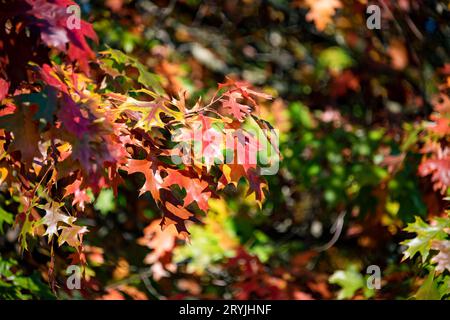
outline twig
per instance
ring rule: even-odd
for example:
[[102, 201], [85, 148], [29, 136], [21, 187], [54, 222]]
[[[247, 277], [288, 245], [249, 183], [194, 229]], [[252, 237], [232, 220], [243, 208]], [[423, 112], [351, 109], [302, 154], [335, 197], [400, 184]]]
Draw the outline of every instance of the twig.
[[331, 226], [330, 232], [334, 234], [331, 240], [327, 243], [326, 244], [316, 248], [314, 249], [319, 252], [328, 250], [330, 248], [336, 243], [340, 236], [344, 225], [344, 220], [346, 213], [345, 211], [344, 211], [340, 213], [332, 227]]
[[150, 294], [151, 294], [156, 298], [159, 300], [166, 300], [166, 297], [158, 293], [151, 283], [146, 275], [141, 275], [141, 278]]

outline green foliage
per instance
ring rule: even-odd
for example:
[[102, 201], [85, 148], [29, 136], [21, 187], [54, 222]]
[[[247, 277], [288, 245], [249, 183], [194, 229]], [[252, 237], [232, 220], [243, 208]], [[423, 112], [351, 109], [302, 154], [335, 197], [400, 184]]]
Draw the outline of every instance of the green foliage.
[[11, 225], [13, 222], [13, 214], [6, 211], [1, 207], [0, 208], [0, 233], [4, 233], [4, 224]]
[[108, 63], [108, 60], [112, 60], [117, 66], [114, 65], [113, 68], [121, 70], [126, 66], [131, 66], [137, 69], [139, 75], [138, 76], [137, 81], [145, 87], [147, 88], [151, 88], [159, 95], [164, 95], [165, 92], [160, 83], [159, 76], [151, 72], [149, 72], [147, 68], [135, 58], [131, 57], [120, 51], [113, 49], [109, 48], [101, 53], [105, 55], [104, 63]]
[[403, 259], [413, 258], [418, 252], [421, 256], [421, 260], [423, 264], [427, 259], [432, 245], [432, 241], [437, 240], [442, 240], [448, 238], [448, 233], [444, 230], [450, 227], [450, 219], [446, 218], [437, 218], [433, 220], [433, 225], [428, 224], [423, 221], [420, 217], [416, 217], [415, 223], [409, 223], [407, 227], [403, 230], [413, 233], [416, 233], [416, 238], [406, 240], [400, 243], [408, 247], [404, 252], [404, 256]]
[[367, 287], [365, 278], [360, 273], [354, 265], [350, 265], [346, 270], [338, 270], [333, 273], [329, 278], [329, 283], [338, 285], [342, 288], [338, 293], [337, 299], [349, 299], [353, 297], [358, 290], [362, 289], [365, 297], [368, 298], [372, 297], [374, 294], [374, 290]]
[[116, 208], [115, 199], [114, 194], [112, 189], [103, 189], [98, 196], [94, 204], [94, 208], [98, 210], [104, 215], [108, 214], [110, 212], [114, 211]]
[[55, 299], [48, 285], [42, 282], [39, 274], [35, 272], [30, 275], [23, 274], [18, 267], [18, 261], [11, 259], [5, 259], [0, 255], [0, 297], [3, 299], [18, 299], [22, 300], [35, 299]]
[[418, 252], [421, 257], [421, 262], [429, 272], [414, 296], [417, 300], [438, 300], [449, 297], [450, 291], [449, 281], [450, 277], [445, 269], [449, 269], [450, 262], [448, 252], [448, 243], [450, 220], [449, 218], [434, 218], [430, 224], [423, 221], [420, 217], [416, 217], [416, 221], [409, 224], [404, 230], [416, 234], [416, 237], [404, 241], [400, 243], [408, 247], [404, 252], [403, 260], [408, 259], [412, 259]]
[[439, 288], [437, 284], [434, 280], [434, 274], [430, 273], [428, 277], [427, 277], [422, 285], [418, 290], [414, 297], [418, 300], [439, 300], [441, 299], [441, 295], [439, 291]]
[[330, 69], [334, 71], [341, 71], [352, 66], [354, 63], [352, 59], [345, 50], [339, 47], [331, 47], [326, 49], [321, 52], [318, 58], [318, 66]]

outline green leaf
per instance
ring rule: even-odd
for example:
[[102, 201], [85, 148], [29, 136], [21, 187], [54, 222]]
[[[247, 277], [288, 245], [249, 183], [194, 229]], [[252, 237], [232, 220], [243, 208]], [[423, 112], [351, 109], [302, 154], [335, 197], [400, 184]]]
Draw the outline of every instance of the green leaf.
[[314, 123], [313, 118], [309, 110], [305, 105], [300, 102], [294, 102], [289, 105], [289, 109], [291, 117], [294, 121], [298, 121], [300, 125], [304, 127], [305, 128], [310, 129], [314, 127]]
[[343, 49], [339, 47], [331, 47], [322, 51], [319, 56], [318, 61], [320, 66], [323, 67], [334, 70], [339, 71], [352, 66], [354, 62], [350, 55]]
[[404, 152], [410, 149], [418, 141], [420, 136], [419, 134], [422, 129], [421, 127], [412, 127], [410, 123], [405, 125], [406, 137], [403, 142], [400, 149]]
[[137, 61], [134, 65], [138, 70], [139, 74], [138, 81], [140, 83], [146, 87], [150, 87], [154, 89], [157, 94], [161, 95], [165, 95], [165, 92], [160, 83], [159, 76], [146, 70], [145, 66], [138, 62]]
[[10, 213], [6, 211], [1, 207], [0, 208], [0, 233], [4, 234], [4, 230], [3, 227], [4, 223], [8, 224], [12, 224], [13, 222], [13, 214]]
[[414, 257], [417, 252], [422, 256], [422, 263], [425, 262], [429, 254], [431, 248], [431, 244], [432, 240], [442, 240], [446, 238], [447, 234], [443, 229], [447, 227], [449, 223], [447, 220], [449, 219], [436, 219], [436, 224], [432, 226], [423, 221], [420, 217], [416, 216], [414, 222], [409, 224], [404, 230], [412, 233], [416, 233], [417, 235], [415, 238], [404, 241], [400, 243], [408, 247], [404, 252], [403, 260]]
[[21, 244], [21, 249], [24, 250], [28, 250], [27, 235], [29, 234], [33, 234], [33, 229], [34, 223], [29, 219], [28, 215], [27, 215], [23, 224], [19, 235], [19, 239]]
[[112, 211], [114, 211], [116, 207], [114, 199], [114, 194], [112, 189], [102, 189], [94, 205], [95, 209], [99, 210], [103, 215], [105, 215]]
[[109, 48], [101, 53], [109, 56], [110, 58], [119, 64], [128, 65], [135, 67], [138, 71], [139, 75], [137, 81], [146, 87], [150, 87], [159, 95], [165, 95], [165, 92], [161, 85], [159, 76], [153, 73], [148, 71], [146, 67], [135, 58], [131, 57], [120, 51], [110, 48]]
[[249, 252], [257, 256], [262, 263], [266, 263], [276, 250], [272, 243], [270, 239], [266, 234], [259, 230], [255, 230], [254, 233], [255, 243], [249, 248]]
[[441, 300], [442, 299], [449, 299], [450, 297], [447, 295], [450, 295], [450, 276], [448, 275], [446, 275], [440, 278], [443, 278], [439, 286], [439, 291]]
[[0, 300], [14, 300], [37, 299], [55, 299], [55, 297], [52, 293], [48, 285], [42, 282], [40, 274], [38, 272], [34, 272], [30, 275], [24, 275], [17, 261], [12, 259], [3, 259], [0, 255]]
[[[190, 232], [190, 246], [177, 246], [173, 252], [174, 256], [173, 260], [176, 264], [185, 261], [189, 261], [188, 268], [189, 272], [194, 272], [198, 274], [202, 274], [212, 266], [227, 258], [234, 257], [236, 254], [234, 246], [229, 243], [237, 243], [237, 237], [235, 233], [233, 222], [231, 218], [223, 208], [217, 206], [216, 208], [219, 212], [210, 211], [204, 222], [206, 223], [202, 226], [198, 225], [192, 225], [189, 230]], [[224, 238], [229, 241], [228, 245], [224, 243]], [[216, 229], [219, 224], [221, 226], [220, 231]]]
[[440, 300], [441, 296], [438, 285], [437, 284], [434, 280], [434, 272], [432, 272], [427, 278], [417, 292], [414, 297], [418, 300]]
[[267, 136], [272, 134], [272, 133], [262, 129], [261, 128], [258, 123], [253, 116], [247, 116], [242, 126], [243, 129], [254, 135], [258, 142], [261, 149], [257, 153], [257, 157], [258, 165], [262, 167], [278, 167], [280, 160], [279, 153], [275, 149], [271, 140], [278, 139], [274, 136]]
[[339, 270], [333, 273], [329, 279], [329, 283], [339, 285], [342, 289], [338, 293], [338, 299], [347, 299], [352, 298], [357, 291], [365, 286], [364, 279], [362, 275], [358, 272], [354, 266], [350, 266], [347, 270]]
[[114, 60], [119, 64], [126, 64], [131, 62], [129, 61], [134, 61], [134, 58], [129, 57], [129, 56], [122, 52], [122, 51], [110, 48], [108, 48], [108, 49], [102, 52], [101, 53], [101, 54], [105, 54], [110, 56], [110, 58]]

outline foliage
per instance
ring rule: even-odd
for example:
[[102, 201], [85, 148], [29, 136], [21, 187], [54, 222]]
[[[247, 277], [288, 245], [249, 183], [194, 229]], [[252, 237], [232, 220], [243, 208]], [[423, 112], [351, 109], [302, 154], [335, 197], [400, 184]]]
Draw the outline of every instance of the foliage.
[[372, 296], [374, 291], [367, 288], [365, 279], [353, 266], [349, 266], [348, 270], [339, 270], [329, 277], [329, 283], [340, 285], [342, 288], [338, 293], [337, 299], [348, 299], [353, 297], [358, 290], [363, 289], [365, 298], [368, 298]]
[[11, 259], [3, 260], [0, 256], [0, 272], [1, 276], [0, 281], [0, 294], [3, 299], [19, 299], [23, 300], [32, 299], [49, 299], [53, 298], [51, 291], [47, 284], [43, 283], [40, 278], [38, 273], [33, 273], [31, 276], [22, 274], [22, 273], [18, 267], [18, 262]]
[[[193, 298], [248, 299], [448, 299], [450, 274], [448, 201], [450, 181], [449, 134], [450, 123], [449, 8], [444, 1], [375, 1], [382, 9], [382, 29], [367, 29], [366, 2], [346, 0], [244, 1], [79, 1], [83, 16], [79, 28], [69, 28], [67, 6], [75, 4], [68, 0], [22, 0], [0, 2], [0, 271], [0, 298], [125, 299], [172, 299]], [[82, 266], [83, 280], [80, 290], [67, 289], [65, 269], [71, 264]], [[381, 290], [367, 289], [365, 267], [376, 264], [382, 269]], [[241, 149], [261, 161], [249, 164], [236, 161]], [[266, 167], [280, 166], [276, 174], [263, 177]], [[268, 134], [273, 126], [279, 135]], [[224, 162], [229, 155], [235, 162]]]

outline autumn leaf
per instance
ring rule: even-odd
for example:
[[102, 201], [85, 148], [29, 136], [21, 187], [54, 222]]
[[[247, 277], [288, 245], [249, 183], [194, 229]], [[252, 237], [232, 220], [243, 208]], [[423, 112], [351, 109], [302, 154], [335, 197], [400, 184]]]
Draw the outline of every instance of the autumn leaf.
[[99, 299], [104, 300], [116, 300], [114, 301], [121, 300], [125, 300], [125, 296], [118, 290], [113, 288], [107, 288], [106, 293], [99, 298]]
[[22, 160], [27, 166], [31, 166], [34, 158], [42, 156], [39, 147], [40, 136], [38, 124], [33, 118], [33, 116], [36, 111], [36, 105], [29, 106], [31, 107], [22, 106], [16, 108], [14, 113], [0, 117], [0, 127], [12, 132], [14, 136], [12, 143], [8, 146], [8, 152], [20, 151]]
[[0, 101], [1, 101], [7, 96], [9, 88], [9, 83], [5, 80], [2, 78], [0, 78]]
[[73, 197], [72, 205], [76, 205], [78, 204], [83, 211], [86, 203], [90, 203], [91, 199], [88, 195], [84, 189], [80, 189], [80, 187], [82, 183], [82, 179], [80, 178], [81, 179], [76, 179], [73, 183], [67, 186], [66, 185], [64, 196], [65, 197], [72, 195]]
[[239, 121], [243, 121], [245, 117], [246, 116], [250, 113], [251, 109], [247, 105], [241, 104], [237, 102], [237, 99], [241, 98], [243, 96], [238, 92], [233, 92], [229, 93], [226, 93], [224, 96], [228, 99], [221, 99], [222, 105], [224, 109], [226, 109], [229, 114]]
[[67, 94], [69, 94], [69, 90], [67, 86], [60, 78], [56, 71], [50, 65], [46, 64], [44, 64], [40, 70], [40, 75], [43, 81], [48, 85], [54, 88]]
[[136, 121], [135, 127], [150, 131], [152, 127], [164, 127], [165, 124], [161, 117], [162, 113], [168, 116], [172, 116], [176, 119], [179, 119], [181, 115], [176, 111], [171, 109], [165, 104], [169, 104], [165, 99], [157, 98], [151, 101], [142, 101], [129, 97], [119, 97], [119, 95], [111, 96], [117, 99], [121, 99], [123, 103], [119, 105], [115, 113], [119, 115], [125, 113], [132, 119]]
[[46, 225], [47, 227], [44, 235], [47, 235], [49, 241], [52, 239], [53, 235], [57, 235], [60, 228], [62, 228], [61, 223], [72, 224], [76, 219], [67, 215], [63, 213], [60, 209], [62, 205], [55, 202], [51, 202], [53, 203], [48, 203], [42, 207], [46, 213], [40, 222], [42, 224]]
[[65, 243], [66, 243], [70, 246], [76, 248], [80, 246], [82, 242], [82, 237], [84, 233], [88, 232], [88, 230], [86, 226], [71, 225], [69, 226], [63, 226], [59, 228], [63, 231], [61, 231], [61, 234], [58, 239], [58, 245], [60, 246]]
[[222, 175], [219, 180], [219, 189], [221, 189], [225, 188], [228, 184], [232, 184], [235, 188], [236, 187], [241, 178], [245, 177], [246, 173], [244, 167], [239, 164], [234, 163], [230, 164], [225, 164], [221, 166]]
[[184, 198], [184, 206], [188, 206], [190, 204], [194, 201], [197, 203], [200, 209], [206, 212], [209, 208], [208, 204], [208, 200], [211, 196], [211, 192], [207, 190], [209, 185], [209, 183], [196, 177], [195, 173], [191, 172], [170, 170], [169, 169], [167, 177], [164, 178], [163, 186], [167, 188], [174, 185], [178, 186], [186, 191], [186, 195]]
[[64, 95], [63, 100], [64, 108], [61, 108], [57, 115], [59, 120], [61, 121], [65, 129], [76, 136], [79, 139], [81, 139], [90, 132], [91, 121], [82, 110], [78, 104], [68, 95]]
[[254, 105], [258, 105], [254, 99], [256, 97], [264, 99], [272, 99], [271, 95], [259, 92], [251, 88], [251, 86], [248, 82], [242, 81], [238, 81], [227, 77], [227, 81], [223, 83], [219, 83], [218, 90], [225, 88], [228, 88], [228, 93], [238, 92], [246, 99], [250, 101]]
[[39, 0], [25, 0], [32, 7], [27, 13], [35, 17], [29, 23], [38, 25], [41, 31], [40, 35], [44, 43], [61, 51], [66, 52], [68, 57], [73, 61], [77, 61], [84, 72], [89, 73], [89, 60], [95, 58], [95, 54], [86, 42], [86, 37], [98, 42], [97, 36], [93, 29], [92, 25], [81, 19], [79, 28], [69, 28], [68, 20], [71, 14], [66, 10], [67, 6], [76, 5], [76, 3], [70, 0], [52, 3], [47, 1]]
[[131, 66], [137, 69], [139, 74], [137, 81], [147, 88], [152, 88], [158, 95], [163, 96], [165, 95], [165, 92], [161, 85], [159, 76], [147, 70], [147, 68], [135, 58], [131, 57], [120, 51], [110, 48], [100, 53], [112, 59], [119, 64]]
[[306, 4], [310, 9], [306, 16], [306, 21], [312, 21], [315, 23], [316, 27], [319, 31], [323, 31], [326, 27], [332, 20], [332, 18], [335, 14], [338, 8], [342, 8], [342, 4], [340, 0], [305, 0]]
[[161, 174], [162, 166], [159, 164], [157, 159], [150, 157], [151, 158], [141, 160], [129, 159], [125, 169], [129, 173], [127, 174], [140, 173], [144, 174], [145, 179], [145, 183], [140, 189], [140, 195], [148, 191], [150, 192], [152, 196], [155, 201], [160, 201], [159, 189], [163, 187], [163, 180]]
[[391, 63], [393, 68], [397, 70], [402, 70], [406, 67], [408, 66], [408, 52], [404, 43], [401, 41], [397, 39], [393, 39], [391, 42], [387, 51], [391, 59]]
[[[217, 124], [217, 120], [203, 115], [200, 115], [196, 120], [194, 125], [197, 126], [193, 136], [194, 152], [195, 161], [197, 161], [205, 165], [208, 172], [214, 164], [223, 162], [223, 152], [225, 140], [223, 136], [223, 132], [214, 125]], [[195, 134], [199, 132], [201, 134], [200, 138]], [[194, 149], [200, 146], [201, 150]]]
[[436, 250], [438, 250], [438, 254], [434, 256], [431, 260], [431, 263], [433, 263], [437, 264], [435, 270], [437, 274], [444, 272], [446, 270], [450, 271], [450, 241], [448, 240], [434, 240], [431, 245], [431, 249]]
[[144, 230], [144, 237], [140, 238], [138, 241], [139, 244], [147, 247], [153, 251], [145, 257], [145, 262], [149, 264], [153, 264], [166, 254], [170, 253], [175, 245], [175, 242], [178, 236], [178, 234], [174, 226], [168, 227], [164, 230], [161, 229], [161, 219], [158, 219], [151, 222]]
[[450, 186], [450, 148], [441, 149], [439, 146], [437, 150], [429, 159], [425, 158], [418, 168], [418, 171], [421, 176], [426, 176], [431, 174], [431, 180], [433, 181], [435, 190], [440, 190], [442, 194], [445, 194], [447, 190]]
[[257, 204], [261, 207], [263, 202], [265, 198], [265, 193], [268, 189], [268, 187], [267, 183], [264, 178], [259, 175], [255, 170], [251, 170], [247, 173], [247, 177], [249, 184], [249, 189], [247, 193], [247, 197], [252, 196], [253, 196]]
[[123, 285], [119, 287], [120, 291], [121, 291], [132, 298], [134, 300], [148, 300], [148, 298], [146, 294], [135, 287], [127, 285]]
[[174, 272], [176, 269], [176, 265], [171, 260], [172, 251], [176, 245], [176, 240], [180, 238], [177, 230], [174, 225], [167, 226], [163, 231], [161, 227], [162, 219], [156, 219], [149, 224], [144, 230], [144, 236], [138, 240], [138, 244], [145, 246], [151, 250], [151, 252], [147, 254], [144, 260], [145, 263], [152, 265], [151, 269], [153, 274], [154, 279], [158, 280], [169, 275], [169, 271]]

